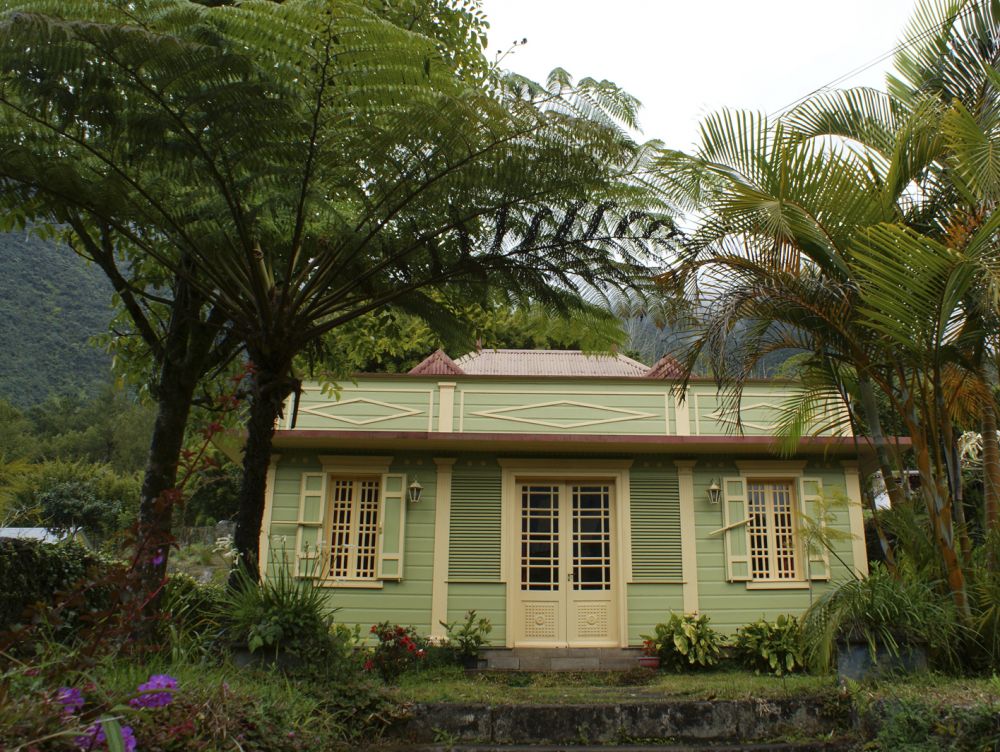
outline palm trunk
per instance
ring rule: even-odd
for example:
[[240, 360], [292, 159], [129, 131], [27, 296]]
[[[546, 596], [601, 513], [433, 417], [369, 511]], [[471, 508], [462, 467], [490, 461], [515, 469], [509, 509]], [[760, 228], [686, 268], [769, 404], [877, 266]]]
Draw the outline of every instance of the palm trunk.
[[[876, 459], [884, 480], [887, 492], [892, 506], [900, 508], [904, 501], [903, 487], [896, 482], [892, 463], [889, 443], [883, 432], [877, 401], [871, 381], [867, 376], [861, 376], [858, 383], [859, 387], [860, 402], [876, 453]], [[866, 494], [871, 500], [871, 509], [875, 526], [889, 572], [895, 572], [896, 568], [894, 553], [891, 545], [878, 518], [878, 511], [871, 496]]]
[[[260, 579], [259, 554], [259, 540], [262, 527], [265, 499], [267, 470], [271, 460], [273, 438], [277, 420], [281, 415], [285, 399], [297, 388], [298, 382], [286, 376], [290, 368], [271, 368], [255, 363], [254, 387], [252, 393], [243, 461], [243, 474], [239, 495], [239, 506], [234, 541], [243, 570], [254, 579]], [[234, 573], [231, 584], [237, 584]]]
[[984, 500], [984, 515], [985, 531], [987, 535], [997, 530], [1000, 519], [1000, 442], [997, 435], [997, 422], [996, 405], [991, 391], [989, 397], [983, 408], [981, 425], [982, 431], [982, 449]]

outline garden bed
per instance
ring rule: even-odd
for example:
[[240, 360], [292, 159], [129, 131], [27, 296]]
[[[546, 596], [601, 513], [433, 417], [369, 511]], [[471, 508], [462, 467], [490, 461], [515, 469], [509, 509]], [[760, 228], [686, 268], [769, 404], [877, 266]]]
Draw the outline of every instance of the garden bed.
[[722, 670], [693, 674], [679, 674], [641, 670], [626, 672], [493, 673], [487, 672], [468, 674], [458, 668], [443, 667], [403, 675], [396, 692], [402, 701], [425, 703], [475, 703], [493, 705], [518, 704], [600, 704], [624, 702], [652, 702], [666, 700], [704, 700], [777, 699], [823, 695], [835, 698], [838, 691], [834, 678], [796, 674], [779, 677], [754, 674], [739, 670]]

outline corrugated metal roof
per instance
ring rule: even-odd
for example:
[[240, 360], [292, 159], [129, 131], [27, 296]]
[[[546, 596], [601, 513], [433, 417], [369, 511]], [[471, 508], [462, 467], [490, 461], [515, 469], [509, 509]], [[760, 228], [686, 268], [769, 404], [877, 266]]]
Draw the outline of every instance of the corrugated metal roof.
[[650, 370], [647, 366], [623, 355], [592, 355], [579, 350], [522, 350], [510, 349], [492, 350], [485, 349], [469, 353], [454, 362], [464, 373], [472, 375], [523, 376], [583, 376], [606, 377], [643, 377]]

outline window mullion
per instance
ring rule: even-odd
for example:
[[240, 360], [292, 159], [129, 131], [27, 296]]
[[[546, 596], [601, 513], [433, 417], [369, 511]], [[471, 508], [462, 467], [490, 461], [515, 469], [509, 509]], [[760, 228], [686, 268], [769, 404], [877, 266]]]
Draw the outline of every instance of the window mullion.
[[359, 531], [362, 491], [359, 480], [355, 479], [352, 483], [352, 496], [349, 533], [348, 538], [348, 577], [353, 579], [358, 578], [360, 549]]

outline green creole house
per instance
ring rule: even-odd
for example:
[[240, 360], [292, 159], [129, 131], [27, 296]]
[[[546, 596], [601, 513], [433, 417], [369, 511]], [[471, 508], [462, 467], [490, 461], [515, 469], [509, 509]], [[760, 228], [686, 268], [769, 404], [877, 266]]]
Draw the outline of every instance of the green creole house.
[[[277, 432], [261, 541], [262, 562], [270, 572], [283, 563], [327, 590], [342, 622], [368, 625], [382, 621], [413, 625], [426, 635], [443, 636], [440, 622], [458, 619], [470, 608], [491, 619], [493, 645], [513, 647], [627, 647], [671, 611], [708, 613], [717, 627], [728, 631], [760, 617], [799, 612], [830, 582], [867, 570], [856, 446], [850, 436], [824, 434], [804, 439], [794, 459], [776, 458], [770, 426], [791, 385], [774, 382], [750, 384], [742, 399], [742, 432], [738, 436], [713, 383], [694, 381], [682, 397], [674, 391], [677, 363], [667, 358], [651, 368], [623, 356], [591, 356], [575, 351], [482, 350], [453, 361], [440, 350], [407, 374], [364, 374], [332, 394], [307, 385], [294, 416], [288, 410]], [[821, 525], [838, 530], [828, 547], [814, 543]]]

